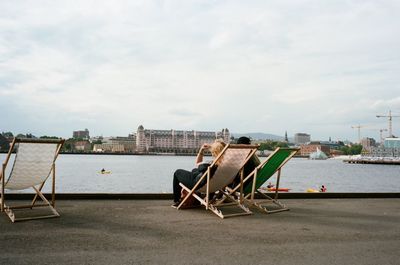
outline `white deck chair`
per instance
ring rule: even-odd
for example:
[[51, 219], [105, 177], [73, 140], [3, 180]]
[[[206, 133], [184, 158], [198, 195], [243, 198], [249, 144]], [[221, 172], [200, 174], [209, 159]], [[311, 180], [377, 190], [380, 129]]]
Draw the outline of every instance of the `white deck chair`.
[[[58, 217], [59, 215], [55, 208], [55, 161], [65, 140], [41, 139], [24, 139], [14, 138], [7, 156], [0, 173], [1, 185], [1, 211], [8, 215], [12, 222], [26, 220], [47, 218], [54, 217]], [[7, 206], [5, 203], [6, 198], [5, 189], [10, 190], [23, 190], [29, 188], [33, 188], [36, 193], [30, 205], [25, 205]], [[49, 215], [30, 217], [16, 218], [15, 213], [12, 209], [20, 209], [38, 207], [44, 206], [48, 206], [53, 214]], [[52, 172], [52, 193], [51, 204], [44, 196], [41, 191], [46, 181], [50, 175]], [[6, 179], [5, 172], [8, 162], [15, 147], [16, 152], [13, 166], [9, 175], [8, 179]], [[36, 203], [39, 196], [43, 200], [42, 204]]]
[[[219, 204], [209, 198], [212, 193], [219, 191], [226, 195], [225, 187], [233, 182], [236, 176], [241, 170], [246, 162], [251, 158], [253, 154], [257, 151], [258, 145], [228, 144], [208, 168], [206, 173], [202, 176], [192, 189], [190, 189], [181, 183], [180, 184], [182, 188], [188, 192], [188, 194], [182, 202], [178, 205], [177, 209], [181, 209], [187, 199], [191, 196], [195, 197], [201, 204], [205, 206], [206, 210], [210, 210], [215, 214], [221, 218], [243, 215], [252, 214], [252, 213], [245, 205], [240, 203], [240, 201], [232, 201], [231, 203]], [[223, 214], [220, 207], [236, 204], [242, 211], [241, 213]], [[217, 164], [219, 164], [213, 176], [211, 176], [211, 169]], [[201, 188], [200, 186], [204, 179], [206, 179], [206, 183]], [[199, 194], [205, 194], [204, 199]]]

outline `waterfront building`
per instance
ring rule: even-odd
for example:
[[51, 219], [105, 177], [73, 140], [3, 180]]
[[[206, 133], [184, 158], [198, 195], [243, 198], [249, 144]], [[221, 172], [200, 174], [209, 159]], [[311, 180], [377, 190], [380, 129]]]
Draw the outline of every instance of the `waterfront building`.
[[331, 150], [333, 149], [337, 150], [344, 146], [344, 143], [340, 141], [332, 141], [331, 139], [328, 141], [320, 141], [320, 144], [323, 145], [329, 146]]
[[100, 144], [95, 144], [93, 147], [93, 151], [96, 152], [108, 152], [129, 153], [133, 153], [136, 149], [136, 142], [135, 135], [130, 134], [128, 137], [123, 137], [119, 136], [115, 137], [103, 137], [102, 139], [102, 143]]
[[384, 147], [387, 148], [400, 148], [400, 138], [386, 138], [384, 141]]
[[372, 138], [367, 138], [369, 137], [361, 139], [360, 144], [362, 145], [364, 153], [365, 152], [370, 153], [372, 148], [376, 146], [376, 141]]
[[330, 154], [330, 147], [326, 145], [324, 145], [319, 142], [310, 142], [307, 144], [301, 145], [300, 148], [300, 155], [304, 156], [308, 156], [312, 153], [316, 152], [319, 150], [329, 156]]
[[225, 143], [229, 143], [230, 137], [230, 133], [228, 129], [223, 129], [219, 132], [203, 131], [198, 131], [190, 130], [192, 131], [174, 130], [162, 130], [146, 129], [141, 125], [137, 128], [136, 139], [136, 150], [139, 152], [156, 152], [179, 153], [196, 153], [201, 146], [205, 143], [212, 143], [216, 139], [222, 139]]
[[305, 133], [296, 133], [294, 136], [294, 143], [298, 145], [305, 144], [309, 142], [310, 142], [311, 138], [311, 136], [309, 134]]
[[90, 142], [86, 140], [81, 140], [83, 141], [78, 141], [74, 142], [74, 150], [77, 151], [82, 152], [86, 152], [91, 151], [91, 146]]
[[125, 151], [125, 146], [121, 144], [104, 143], [100, 144], [95, 144], [93, 148], [93, 151], [96, 152], [117, 153], [124, 153]]
[[395, 148], [377, 147], [372, 147], [371, 150], [371, 152], [366, 156], [371, 157], [400, 157], [400, 148]]
[[90, 130], [87, 129], [83, 130], [73, 131], [73, 137], [74, 139], [78, 138], [83, 139], [90, 139], [89, 132], [89, 131]]

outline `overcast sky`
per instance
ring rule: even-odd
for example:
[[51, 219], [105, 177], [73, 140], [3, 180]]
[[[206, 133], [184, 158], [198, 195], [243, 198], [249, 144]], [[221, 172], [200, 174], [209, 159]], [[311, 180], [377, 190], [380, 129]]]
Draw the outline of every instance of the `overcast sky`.
[[[350, 127], [359, 124], [367, 126], [361, 130], [362, 136], [379, 137], [379, 129], [388, 127], [387, 118], [376, 118], [376, 114], [387, 114], [389, 110], [400, 116], [400, 1], [337, 0], [333, 1], [265, 1], [202, 1], [119, 1], [52, 1], [16, 1], [0, 1], [0, 131], [71, 137], [73, 130], [88, 128], [92, 136], [124, 136], [136, 131], [139, 125], [152, 129], [208, 130], [213, 131], [228, 128], [232, 133], [261, 132], [282, 135], [287, 131], [290, 138], [296, 132], [308, 132], [314, 140], [341, 139], [357, 140], [357, 130]], [[393, 133], [400, 137], [400, 118], [393, 118]]]

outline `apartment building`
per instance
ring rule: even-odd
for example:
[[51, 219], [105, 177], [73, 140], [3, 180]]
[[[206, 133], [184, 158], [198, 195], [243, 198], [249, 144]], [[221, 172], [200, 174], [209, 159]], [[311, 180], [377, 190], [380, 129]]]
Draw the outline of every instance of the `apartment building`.
[[230, 137], [230, 132], [226, 128], [216, 132], [206, 131], [198, 131], [190, 130], [192, 131], [174, 130], [145, 129], [141, 124], [137, 129], [136, 138], [136, 150], [139, 152], [169, 152], [192, 153], [196, 152], [204, 143], [212, 143], [216, 139], [222, 139], [224, 142], [229, 143]]
[[294, 143], [298, 145], [305, 144], [311, 141], [311, 136], [309, 134], [303, 133], [296, 133], [294, 136]]

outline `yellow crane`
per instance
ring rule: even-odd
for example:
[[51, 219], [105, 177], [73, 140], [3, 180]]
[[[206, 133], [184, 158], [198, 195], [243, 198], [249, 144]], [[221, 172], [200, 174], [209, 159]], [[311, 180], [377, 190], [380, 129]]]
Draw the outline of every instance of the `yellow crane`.
[[387, 115], [376, 115], [377, 118], [388, 118], [389, 126], [388, 128], [389, 132], [389, 136], [387, 137], [393, 137], [392, 130], [392, 118], [395, 117], [400, 117], [400, 115], [393, 115], [391, 114], [391, 110], [389, 110], [389, 114]]
[[356, 129], [358, 129], [358, 142], [361, 143], [361, 128], [363, 128], [367, 126], [359, 125], [354, 125], [356, 126], [351, 126], [351, 128]]

